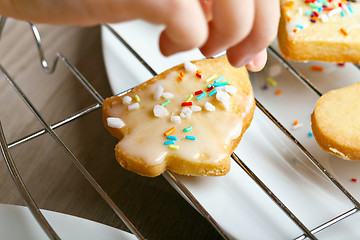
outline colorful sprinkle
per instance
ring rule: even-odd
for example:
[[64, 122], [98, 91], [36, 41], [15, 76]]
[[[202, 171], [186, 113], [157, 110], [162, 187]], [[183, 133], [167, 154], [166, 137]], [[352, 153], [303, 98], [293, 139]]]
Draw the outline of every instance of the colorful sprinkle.
[[168, 136], [175, 132], [175, 127], [173, 127], [171, 128], [164, 133], [165, 136]]
[[357, 178], [351, 178], [352, 183], [353, 182], [357, 182]]
[[283, 4], [287, 7], [292, 7], [293, 6], [295, 2], [293, 1], [287, 1]]
[[170, 141], [166, 141], [165, 140], [164, 145], [172, 145], [176, 143], [172, 140]]
[[217, 90], [215, 89], [209, 93], [209, 95], [210, 97], [217, 93]]
[[199, 90], [195, 92], [195, 95], [199, 95], [203, 93], [205, 91], [201, 90]]
[[344, 36], [348, 36], [348, 35], [347, 31], [343, 28], [341, 28], [340, 31]]
[[325, 69], [321, 66], [315, 65], [312, 65], [311, 68], [311, 70], [321, 72]]
[[185, 106], [192, 106], [192, 102], [184, 102], [180, 105]]
[[313, 133], [312, 132], [308, 132], [308, 136], [311, 137], [313, 137]]
[[220, 77], [215, 80], [214, 79], [214, 83], [217, 83], [223, 81], [225, 78], [225, 76], [222, 76]]
[[303, 127], [303, 124], [302, 123], [298, 123], [295, 125], [293, 125], [292, 130], [295, 130]]
[[293, 123], [294, 126], [298, 124], [299, 123], [298, 120], [295, 120]]
[[183, 132], [190, 132], [192, 129], [192, 127], [190, 126], [188, 127], [183, 129]]
[[167, 100], [160, 105], [165, 106], [169, 104], [170, 102], [170, 100]]
[[177, 150], [179, 150], [179, 146], [178, 145], [170, 144], [172, 145], [168, 145], [170, 149]]
[[215, 87], [211, 85], [207, 88], [207, 90], [208, 92], [214, 89]]
[[174, 136], [168, 135], [170, 136], [165, 137], [170, 140], [176, 141], [179, 139], [175, 136]]
[[207, 79], [206, 80], [205, 82], [207, 83], [215, 79], [216, 79], [217, 76], [215, 75], [213, 75]]
[[197, 100], [199, 100], [205, 96], [206, 96], [206, 92], [203, 92], [203, 93], [197, 96]]
[[183, 77], [186, 75], [182, 72], [180, 72], [178, 78], [180, 81], [183, 81]]
[[191, 101], [193, 97], [193, 93], [192, 95], [191, 93], [185, 101], [186, 102]]
[[201, 79], [203, 77], [200, 70], [197, 70], [196, 73], [196, 77], [197, 77]]
[[336, 64], [340, 67], [344, 67], [345, 65], [345, 63], [338, 63]]
[[273, 86], [277, 86], [277, 84], [276, 80], [275, 80], [272, 78], [268, 77], [267, 79], [267, 83], [268, 83]]
[[[304, 0], [305, 4], [311, 9], [306, 9], [305, 11], [300, 7], [298, 7], [298, 10], [294, 12], [294, 16], [287, 12], [293, 8], [293, 1], [285, 1], [283, 4], [283, 9], [286, 13], [286, 21], [290, 22], [295, 16], [295, 20], [300, 16], [306, 15], [305, 16], [309, 17], [310, 22], [317, 23], [320, 19], [322, 23], [323, 22], [328, 22], [331, 17], [335, 16], [339, 16], [344, 17], [353, 15], [353, 8], [351, 7], [352, 1], [350, 0]], [[303, 28], [307, 27], [307, 25], [295, 25], [295, 27], [291, 30], [295, 33]]]
[[224, 81], [226, 82], [220, 82], [211, 84], [215, 87], [220, 87], [225, 86], [231, 83], [228, 81]]
[[187, 135], [184, 137], [189, 140], [196, 140], [196, 137]]
[[134, 97], [136, 101], [136, 102], [140, 102], [140, 97], [137, 95], [134, 96]]
[[276, 95], [281, 95], [282, 93], [282, 89], [281, 91], [280, 89], [276, 91]]

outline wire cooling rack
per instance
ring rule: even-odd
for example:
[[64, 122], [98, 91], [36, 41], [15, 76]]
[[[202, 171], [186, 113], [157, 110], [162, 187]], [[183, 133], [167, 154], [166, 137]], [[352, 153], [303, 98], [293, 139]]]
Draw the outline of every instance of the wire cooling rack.
[[[96, 103], [78, 112], [74, 113], [69, 117], [54, 124], [49, 124], [42, 116], [23, 92], [11, 75], [7, 71], [0, 63], [0, 72], [21, 98], [43, 126], [43, 129], [10, 143], [7, 142], [0, 121], [0, 143], [2, 154], [14, 181], [26, 204], [39, 224], [50, 239], [60, 239], [58, 235], [44, 217], [37, 206], [20, 175], [13, 160], [9, 150], [14, 147], [34, 139], [44, 134], [49, 134], [53, 139], [66, 153], [80, 172], [135, 236], [139, 239], [145, 239], [142, 235], [85, 168], [74, 154], [54, 131], [58, 127], [63, 126], [101, 108], [103, 100], [102, 96], [96, 91], [87, 80], [74, 66], [69, 60], [60, 53], [57, 53], [54, 61], [50, 63], [45, 59], [42, 47], [40, 34], [37, 28], [34, 24], [29, 23], [29, 27], [35, 38], [41, 65], [45, 72], [51, 73], [55, 71], [57, 64], [64, 64], [80, 82], [83, 86], [94, 98]], [[309, 229], [274, 193], [266, 184], [263, 180], [258, 177], [246, 164], [241, 158], [234, 153], [231, 156], [233, 160], [268, 196], [288, 217], [295, 224], [300, 228], [303, 234], [294, 239], [317, 239], [316, 234], [354, 214], [359, 212], [360, 205], [357, 199], [331, 174], [319, 162], [284, 125], [279, 121], [256, 99], [256, 106], [262, 112], [287, 136], [318, 170], [322, 174], [338, 189], [338, 191], [351, 201], [353, 207], [335, 217], [324, 222], [315, 228]], [[202, 216], [208, 220], [224, 239], [231, 239], [231, 237], [216, 221], [178, 178], [172, 173], [168, 171], [163, 174], [164, 178], [176, 186], [199, 212]], [[269, 46], [268, 51], [288, 70], [300, 81], [309, 87], [312, 91], [321, 97], [321, 92], [305, 77], [300, 73], [273, 48]], [[143, 65], [152, 75], [157, 75], [157, 72], [143, 59], [141, 55], [132, 48], [110, 25], [104, 24], [104, 27], [108, 29]], [[0, 22], [0, 37], [6, 21], [7, 18], [1, 17]], [[131, 89], [118, 94], [122, 95]]]

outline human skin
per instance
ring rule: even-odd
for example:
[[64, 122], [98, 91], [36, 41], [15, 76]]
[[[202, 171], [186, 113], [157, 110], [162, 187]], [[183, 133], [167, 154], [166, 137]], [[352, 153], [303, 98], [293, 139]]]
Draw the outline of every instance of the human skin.
[[279, 5], [278, 0], [74, 0], [0, 0], [0, 15], [11, 17], [37, 23], [88, 26], [104, 23], [122, 22], [135, 19], [142, 19], [152, 23], [165, 25], [165, 30], [160, 34], [159, 45], [162, 53], [166, 56], [198, 47], [205, 56], [212, 56], [226, 50], [229, 61], [235, 67], [245, 66], [252, 71], [260, 71], [266, 63], [266, 48], [276, 36], [279, 17]]

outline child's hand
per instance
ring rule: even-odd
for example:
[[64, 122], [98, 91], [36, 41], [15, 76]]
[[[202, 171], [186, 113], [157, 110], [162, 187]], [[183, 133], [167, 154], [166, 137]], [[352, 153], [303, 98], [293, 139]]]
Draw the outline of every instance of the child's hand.
[[264, 67], [267, 58], [266, 47], [273, 41], [276, 36], [279, 18], [279, 0], [212, 0], [212, 21], [209, 22], [209, 35], [205, 44], [200, 48], [204, 55], [209, 56], [216, 54], [227, 49], [227, 55], [231, 64], [235, 66], [241, 66], [245, 65], [250, 71], [259, 71]]
[[261, 70], [266, 62], [266, 54], [265, 49], [275, 37], [279, 18], [279, 5], [278, 0], [199, 0], [163, 0], [39, 0], [18, 0], [14, 1], [0, 0], [0, 15], [8, 16], [33, 22], [38, 22], [54, 24], [93, 25], [105, 22], [120, 22], [135, 19], [142, 19], [153, 23], [164, 24], [166, 28], [159, 39], [160, 49], [164, 55], [170, 55], [179, 52], [199, 47], [206, 56], [210, 56], [228, 49], [228, 60], [235, 66], [242, 66], [247, 64], [248, 69], [255, 71]]

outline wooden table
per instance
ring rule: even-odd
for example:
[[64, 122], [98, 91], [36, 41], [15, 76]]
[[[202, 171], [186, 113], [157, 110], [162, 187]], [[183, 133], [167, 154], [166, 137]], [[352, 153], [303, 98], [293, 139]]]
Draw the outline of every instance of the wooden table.
[[[55, 130], [64, 142], [120, 208], [147, 239], [219, 239], [220, 237], [207, 221], [196, 212], [167, 182], [162, 176], [152, 179], [139, 176], [122, 169], [115, 159], [113, 148], [117, 141], [103, 128], [100, 109]], [[70, 159], [49, 135], [45, 134], [30, 141], [11, 148], [11, 152], [22, 177], [36, 202], [40, 208], [61, 212], [85, 218], [126, 230], [125, 226], [74, 166]], [[41, 66], [33, 36], [27, 23], [8, 19], [0, 41], [0, 63], [14, 79], [48, 123], [53, 124], [95, 103], [94, 99], [77, 80], [63, 63], [59, 62], [55, 72], [51, 74], [45, 73]], [[107, 79], [101, 49], [100, 26], [86, 28], [61, 26], [38, 25], [42, 38], [46, 59], [51, 63], [56, 53], [60, 52], [71, 61], [104, 98], [112, 95]], [[0, 119], [8, 142], [11, 143], [42, 128], [38, 121], [4, 78], [0, 75]], [[0, 203], [24, 205], [0, 154]]]

